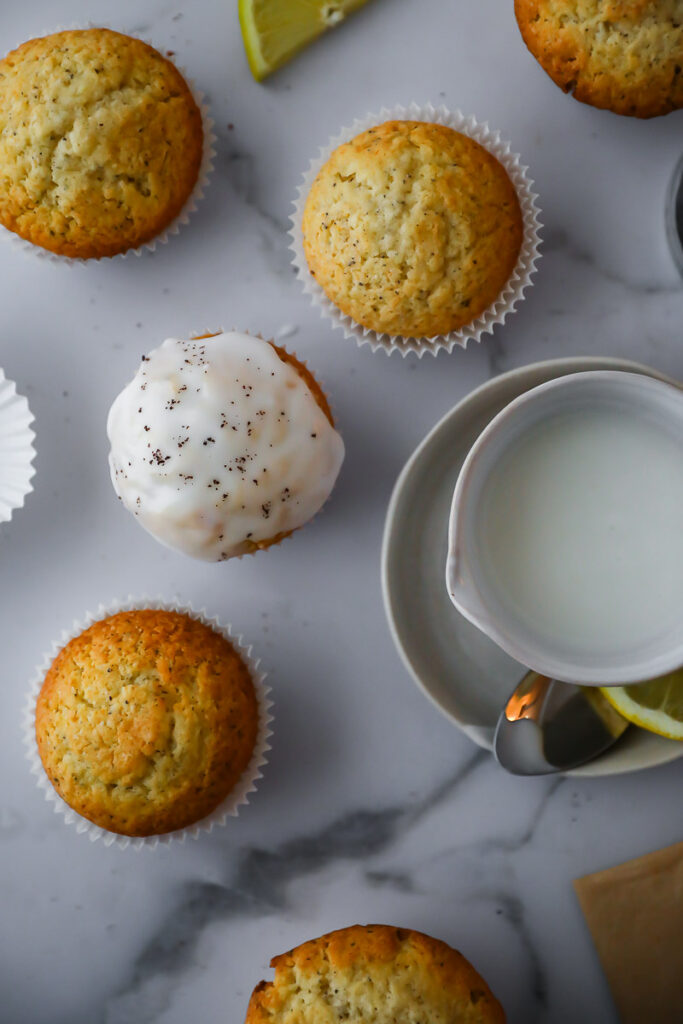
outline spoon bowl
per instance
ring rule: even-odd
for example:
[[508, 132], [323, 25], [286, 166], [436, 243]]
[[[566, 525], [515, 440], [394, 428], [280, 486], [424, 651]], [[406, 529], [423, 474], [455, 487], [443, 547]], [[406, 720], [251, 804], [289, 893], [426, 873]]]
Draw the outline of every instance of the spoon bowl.
[[516, 687], [500, 715], [494, 737], [494, 753], [499, 763], [510, 773], [520, 775], [544, 775], [570, 770], [595, 759], [617, 742], [630, 724], [619, 715], [597, 690], [561, 681], [530, 671]]

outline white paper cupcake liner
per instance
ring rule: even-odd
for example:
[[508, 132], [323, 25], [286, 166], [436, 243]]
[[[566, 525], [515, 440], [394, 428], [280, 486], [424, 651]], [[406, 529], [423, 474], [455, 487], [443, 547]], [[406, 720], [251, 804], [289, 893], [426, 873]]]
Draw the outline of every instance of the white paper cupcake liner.
[[36, 471], [32, 464], [36, 454], [33, 442], [36, 436], [31, 428], [34, 418], [29, 408], [26, 398], [17, 394], [16, 385], [5, 377], [4, 373], [0, 368], [0, 523], [9, 521], [14, 511], [22, 507], [26, 497], [33, 489], [31, 481]]
[[[68, 825], [74, 825], [78, 833], [85, 833], [92, 843], [100, 839], [105, 846], [115, 845], [123, 849], [130, 847], [137, 850], [184, 841], [188, 838], [197, 839], [202, 833], [210, 833], [215, 827], [226, 826], [229, 818], [238, 816], [240, 807], [249, 803], [249, 795], [255, 791], [268, 761], [267, 753], [271, 748], [272, 701], [269, 687], [265, 685], [266, 674], [259, 668], [260, 660], [252, 657], [252, 647], [245, 645], [241, 635], [234, 635], [230, 625], [222, 625], [217, 618], [210, 618], [204, 610], [197, 611], [191, 605], [152, 599], [129, 599], [113, 602], [109, 605], [100, 605], [95, 613], [88, 613], [83, 620], [77, 621], [56, 640], [37, 668], [29, 687], [23, 718], [23, 738], [30, 770], [47, 800]], [[35, 714], [36, 702], [48, 670], [57, 655], [66, 644], [94, 623], [119, 612], [133, 609], [158, 609], [183, 613], [203, 623], [226, 637], [247, 664], [253, 681], [259, 709], [257, 739], [251, 759], [237, 785], [212, 813], [188, 827], [164, 834], [146, 837], [131, 837], [112, 832], [95, 825], [72, 809], [56, 792], [45, 771], [39, 754], [35, 733]]]
[[[313, 303], [334, 326], [342, 329], [346, 337], [354, 337], [359, 346], [368, 344], [373, 351], [398, 352], [405, 356], [410, 351], [421, 357], [426, 351], [435, 356], [441, 349], [450, 352], [457, 346], [465, 348], [470, 340], [478, 343], [484, 334], [492, 333], [495, 326], [503, 323], [523, 298], [525, 290], [530, 288], [540, 254], [540, 210], [528, 170], [497, 131], [491, 130], [486, 122], [479, 123], [472, 115], [467, 117], [458, 110], [451, 111], [444, 107], [411, 105], [407, 107], [382, 108], [379, 112], [357, 120], [334, 136], [313, 160], [304, 175], [294, 202], [290, 247], [297, 276]], [[359, 324], [339, 309], [325, 293], [309, 272], [303, 246], [302, 219], [308, 193], [320, 169], [337, 147], [362, 132], [388, 120], [414, 120], [442, 124], [470, 137], [483, 146], [504, 166], [517, 192], [523, 219], [523, 240], [515, 269], [495, 302], [478, 317], [458, 330], [428, 338], [381, 334]]]
[[[192, 78], [187, 75], [183, 66], [177, 64], [155, 47], [153, 42], [146, 38], [134, 36], [155, 49], [174, 65], [184, 79], [201, 113], [203, 132], [203, 152], [197, 179], [193, 189], [179, 213], [157, 236], [139, 246], [114, 255], [88, 258], [70, 257], [54, 253], [35, 244], [0, 224], [0, 234], [15, 247], [30, 255], [64, 265], [88, 264], [134, 256], [140, 257], [145, 251], [154, 252], [158, 245], [165, 244], [188, 223], [204, 194], [214, 167], [213, 161], [216, 155], [215, 145], [217, 138], [213, 130], [214, 124], [202, 92], [197, 89]], [[73, 31], [95, 28], [109, 28], [113, 31], [121, 31], [105, 24], [90, 22], [57, 27], [40, 33], [41, 37], [64, 31]], [[15, 49], [28, 40], [22, 40], [11, 49]]]

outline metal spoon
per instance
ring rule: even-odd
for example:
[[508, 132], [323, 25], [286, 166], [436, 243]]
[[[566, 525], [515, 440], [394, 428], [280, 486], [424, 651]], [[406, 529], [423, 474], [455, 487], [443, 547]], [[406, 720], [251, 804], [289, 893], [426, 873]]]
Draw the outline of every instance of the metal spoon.
[[500, 715], [494, 738], [494, 753], [501, 766], [511, 773], [521, 775], [541, 775], [569, 770], [596, 758], [615, 743], [630, 724], [616, 712], [598, 690], [558, 681], [530, 671], [517, 686]]

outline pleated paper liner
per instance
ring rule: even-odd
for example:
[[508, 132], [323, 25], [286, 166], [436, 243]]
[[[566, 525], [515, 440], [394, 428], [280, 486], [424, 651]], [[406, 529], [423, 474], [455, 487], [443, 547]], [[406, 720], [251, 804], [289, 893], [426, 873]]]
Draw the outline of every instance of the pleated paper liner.
[[[250, 802], [250, 795], [255, 792], [268, 760], [273, 719], [270, 689], [265, 683], [266, 675], [260, 668], [260, 661], [253, 656], [251, 646], [245, 644], [241, 636], [234, 634], [230, 625], [222, 625], [217, 618], [210, 618], [204, 610], [198, 611], [191, 606], [155, 599], [131, 599], [116, 601], [108, 605], [100, 605], [95, 613], [88, 613], [82, 621], [77, 621], [56, 640], [39, 665], [31, 681], [24, 711], [23, 732], [27, 758], [30, 764], [30, 770], [54, 811], [79, 833], [87, 835], [91, 842], [102, 840], [105, 846], [115, 845], [122, 849], [149, 849], [184, 841], [188, 838], [196, 839], [218, 827], [226, 826], [230, 818], [238, 815], [240, 808]], [[48, 670], [57, 655], [67, 643], [94, 623], [122, 611], [134, 609], [158, 609], [183, 613], [204, 624], [224, 636], [238, 652], [248, 667], [254, 686], [259, 709], [257, 737], [252, 757], [240, 780], [227, 797], [209, 815], [187, 827], [168, 833], [146, 837], [131, 837], [112, 832], [95, 825], [72, 809], [56, 792], [45, 771], [39, 754], [35, 733], [35, 716], [36, 702]]]
[[35, 470], [32, 464], [36, 454], [33, 443], [36, 436], [31, 428], [34, 418], [29, 408], [26, 398], [17, 394], [16, 385], [5, 377], [4, 373], [0, 368], [0, 523], [9, 521], [15, 510], [22, 507], [26, 497], [33, 489], [32, 482]]
[[[305, 291], [324, 317], [360, 346], [368, 344], [373, 351], [398, 352], [405, 356], [410, 351], [422, 356], [426, 351], [434, 355], [443, 350], [450, 352], [456, 347], [465, 348], [469, 341], [479, 342], [485, 334], [492, 333], [495, 327], [502, 324], [524, 298], [524, 293], [530, 286], [540, 258], [540, 210], [527, 167], [522, 164], [521, 157], [512, 151], [510, 144], [501, 138], [500, 132], [491, 130], [486, 122], [480, 123], [473, 117], [446, 108], [412, 105], [384, 109], [357, 120], [334, 136], [312, 161], [298, 190], [290, 232], [294, 266]], [[308, 193], [319, 171], [337, 147], [362, 132], [389, 120], [411, 120], [442, 124], [470, 137], [487, 149], [504, 167], [517, 192], [523, 219], [523, 238], [517, 263], [505, 286], [493, 304], [470, 323], [457, 330], [431, 337], [407, 337], [376, 332], [357, 323], [334, 304], [309, 272], [303, 246], [302, 219]]]
[[[187, 224], [204, 196], [214, 165], [216, 136], [213, 130], [214, 123], [202, 92], [197, 89], [192, 78], [187, 75], [184, 68], [162, 54], [168, 62], [172, 62], [184, 79], [202, 116], [203, 138], [203, 151], [197, 181], [179, 213], [158, 235], [139, 246], [113, 255], [87, 259], [64, 256], [42, 248], [0, 225], [0, 236], [25, 253], [53, 262], [67, 265], [86, 264], [135, 256], [140, 257], [145, 251], [154, 252], [158, 245], [165, 244]], [[40, 33], [40, 38], [64, 31], [74, 31], [96, 28], [109, 28], [113, 31], [121, 31], [110, 26], [90, 23], [61, 26]], [[132, 35], [160, 52], [151, 40]], [[28, 41], [23, 39], [12, 50]]]

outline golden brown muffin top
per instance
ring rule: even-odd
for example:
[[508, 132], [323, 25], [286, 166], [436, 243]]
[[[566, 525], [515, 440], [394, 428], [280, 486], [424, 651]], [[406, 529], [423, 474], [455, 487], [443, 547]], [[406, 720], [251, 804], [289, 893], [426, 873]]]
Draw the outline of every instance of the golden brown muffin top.
[[240, 656], [224, 636], [187, 614], [161, 610], [135, 610], [121, 612], [95, 623], [61, 649], [48, 671], [36, 704], [36, 734], [39, 752], [46, 772], [59, 795], [77, 812], [107, 830], [131, 836], [154, 835], [185, 827], [208, 815], [232, 790], [249, 763], [257, 738], [258, 710], [251, 674]]
[[384, 1024], [504, 1024], [504, 1011], [483, 980], [463, 956], [443, 942], [414, 931], [380, 925], [355, 926], [333, 932], [305, 943], [271, 961], [276, 973], [273, 983], [261, 982], [253, 992], [245, 1024], [336, 1024], [341, 1020]]
[[178, 215], [197, 181], [202, 155], [203, 135], [201, 114], [182, 76], [170, 61], [144, 42], [104, 28], [62, 32], [27, 42], [0, 61], [0, 223], [27, 240], [60, 255], [85, 258], [109, 256], [143, 244], [156, 236]]
[[683, 107], [683, 0], [515, 0], [515, 12], [524, 39], [529, 49], [556, 84], [582, 102], [621, 114], [647, 118], [667, 113]]
[[472, 321], [495, 301], [514, 269], [522, 242], [522, 217], [515, 189], [503, 166], [478, 142], [443, 125], [411, 121], [391, 121], [364, 132], [336, 149], [318, 173], [307, 198], [303, 219], [304, 250], [311, 274], [339, 309], [361, 325], [377, 332], [408, 337], [432, 337], [457, 329]]

